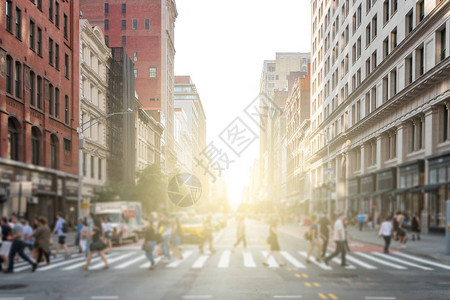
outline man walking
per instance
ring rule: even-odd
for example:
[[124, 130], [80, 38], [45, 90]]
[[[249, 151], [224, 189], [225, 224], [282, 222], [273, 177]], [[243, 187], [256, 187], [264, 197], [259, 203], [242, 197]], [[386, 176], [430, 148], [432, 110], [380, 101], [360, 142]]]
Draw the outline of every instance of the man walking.
[[346, 255], [345, 245], [345, 241], [346, 237], [344, 225], [345, 214], [344, 213], [340, 213], [334, 225], [334, 232], [333, 237], [336, 244], [336, 249], [331, 255], [327, 256], [324, 260], [325, 264], [328, 265], [328, 262], [335, 257], [340, 254], [341, 254], [341, 266], [345, 267], [346, 265], [347, 267], [345, 255]]
[[62, 216], [63, 216], [62, 212], [58, 212], [57, 215], [57, 221], [53, 232], [58, 235], [58, 242], [55, 254], [56, 258], [58, 254], [61, 247], [62, 246], [65, 251], [66, 255], [66, 258], [69, 258], [71, 254], [66, 244], [67, 230], [68, 225]]
[[31, 265], [32, 265], [32, 271], [34, 272], [37, 266], [36, 262], [30, 259], [24, 252], [24, 243], [22, 239], [23, 231], [23, 227], [18, 221], [17, 216], [13, 215], [11, 219], [14, 226], [11, 231], [11, 237], [8, 239], [12, 241], [11, 248], [9, 253], [8, 268], [4, 273], [13, 273], [14, 265], [14, 258], [17, 254]]
[[245, 218], [244, 216], [240, 216], [238, 220], [237, 229], [237, 239], [233, 247], [232, 252], [234, 253], [235, 250], [238, 245], [242, 242], [244, 247], [244, 252], [247, 248], [247, 243], [245, 231]]
[[319, 221], [320, 231], [320, 236], [323, 241], [322, 249], [322, 253], [321, 258], [325, 257], [327, 248], [328, 245], [330, 232], [332, 231], [331, 224], [330, 220], [327, 217], [325, 211]]

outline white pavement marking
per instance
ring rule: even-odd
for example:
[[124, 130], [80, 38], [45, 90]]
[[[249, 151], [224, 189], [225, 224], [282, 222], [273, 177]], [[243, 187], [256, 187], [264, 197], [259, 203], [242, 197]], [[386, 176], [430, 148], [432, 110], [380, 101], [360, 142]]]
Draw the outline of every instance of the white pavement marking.
[[248, 251], [243, 253], [244, 261], [244, 266], [247, 267], [256, 267], [256, 265], [252, 255], [251, 252]]
[[175, 268], [177, 267], [189, 257], [193, 254], [193, 252], [192, 250], [188, 250], [181, 255], [183, 255], [183, 259], [182, 260], [178, 260], [174, 261], [167, 265], [167, 268]]
[[409, 255], [404, 253], [396, 252], [391, 252], [395, 255], [397, 255], [414, 260], [420, 262], [431, 265], [439, 267], [445, 269], [450, 270], [450, 266], [424, 259]]
[[22, 300], [25, 298], [23, 297], [0, 297], [0, 300]]
[[[26, 261], [26, 265], [16, 268], [14, 265], [14, 270], [15, 272], [19, 272], [29, 269], [31, 269], [31, 265], [27, 262]], [[64, 258], [58, 258], [60, 259], [56, 259], [56, 261], [60, 261]]]
[[[341, 261], [340, 258], [334, 257], [336, 258], [334, 258], [331, 260], [337, 264], [341, 265]], [[347, 269], [356, 269], [356, 267], [352, 265], [348, 265], [344, 268]]]
[[224, 250], [222, 253], [218, 266], [220, 268], [228, 268], [230, 263], [230, 259], [231, 251], [229, 250]]
[[[140, 268], [148, 268], [150, 267], [150, 263], [149, 261], [145, 263], [141, 265], [140, 264]], [[154, 259], [155, 263], [155, 265], [159, 263], [161, 261], [162, 257], [163, 256], [159, 256]]]
[[433, 269], [428, 267], [422, 266], [417, 264], [402, 260], [401, 259], [377, 252], [372, 252], [372, 254], [383, 257], [389, 260], [406, 265], [422, 269], [423, 270], [433, 270]]
[[139, 254], [139, 256], [129, 261], [123, 263], [113, 268], [116, 269], [123, 269], [142, 260], [146, 259], [146, 256], [141, 254]]
[[[108, 264], [108, 265], [117, 261], [119, 261], [132, 255], [136, 253], [132, 252], [130, 253], [124, 254], [117, 257], [113, 258], [109, 260], [107, 258]], [[89, 268], [94, 270], [96, 269], [99, 269], [104, 266], [104, 262], [102, 261], [95, 265]]]
[[210, 295], [186, 295], [181, 298], [185, 299], [210, 299], [213, 297]]
[[295, 267], [297, 268], [301, 268], [305, 269], [307, 267], [305, 266], [292, 256], [292, 255], [285, 251], [280, 251], [281, 255]]
[[396, 265], [390, 262], [387, 262], [383, 260], [376, 258], [364, 253], [358, 252], [354, 252], [358, 255], [366, 258], [367, 259], [374, 261], [380, 264], [386, 265], [396, 269], [399, 269], [404, 270], [408, 268], [398, 265]]
[[394, 300], [397, 298], [395, 297], [377, 297], [367, 296], [366, 295], [365, 300]]
[[[332, 267], [326, 265], [322, 262], [318, 262], [314, 259], [310, 260], [310, 261], [315, 264], [321, 268], [325, 270], [332, 270]], [[307, 257], [307, 253], [303, 251], [299, 251], [299, 254], [306, 258]]]
[[[279, 266], [279, 265], [275, 259], [274, 256], [274, 254], [272, 254], [268, 260], [269, 267], [272, 268], [278, 268]], [[261, 251], [262, 255], [263, 255], [264, 259], [266, 258], [269, 252], [267, 251]]]
[[[62, 268], [61, 270], [65, 271], [72, 270], [78, 268], [82, 266], [86, 263], [84, 260], [83, 262], [72, 265], [68, 267]], [[102, 257], [97, 257], [93, 259], [92, 258], [91, 263], [99, 261], [101, 258]], [[115, 255], [113, 254], [108, 257], [114, 257]]]
[[54, 264], [52, 260], [51, 263], [49, 266], [42, 267], [38, 267], [37, 270], [38, 271], [44, 271], [66, 265], [83, 260], [85, 260], [85, 257], [80, 257], [75, 259], [69, 260], [68, 260], [58, 263]]
[[197, 259], [192, 266], [193, 269], [198, 269], [202, 268], [210, 256], [208, 255], [202, 255], [198, 258]]
[[378, 268], [374, 266], [364, 262], [360, 260], [349, 255], [348, 256], [347, 254], [346, 259], [367, 269], [371, 269], [374, 270]]
[[302, 299], [302, 296], [300, 295], [275, 295], [274, 298], [277, 299]]
[[119, 299], [119, 297], [117, 296], [91, 296], [91, 299], [96, 300], [108, 300]]

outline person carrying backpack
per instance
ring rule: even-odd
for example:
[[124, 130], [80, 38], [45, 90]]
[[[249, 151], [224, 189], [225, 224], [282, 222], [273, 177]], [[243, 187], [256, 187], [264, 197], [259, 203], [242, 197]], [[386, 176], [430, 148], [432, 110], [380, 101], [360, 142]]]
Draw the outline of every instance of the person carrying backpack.
[[53, 233], [58, 235], [58, 242], [55, 254], [56, 258], [58, 254], [61, 247], [62, 246], [65, 251], [66, 255], [66, 258], [70, 258], [70, 252], [66, 244], [66, 239], [68, 230], [68, 226], [67, 222], [63, 219], [63, 213], [58, 211], [57, 216], [57, 220]]

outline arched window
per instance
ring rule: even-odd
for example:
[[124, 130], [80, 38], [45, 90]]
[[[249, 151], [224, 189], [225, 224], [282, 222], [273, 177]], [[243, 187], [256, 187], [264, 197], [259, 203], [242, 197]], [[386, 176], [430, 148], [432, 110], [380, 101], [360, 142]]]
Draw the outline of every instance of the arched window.
[[32, 147], [32, 163], [36, 165], [40, 165], [41, 141], [41, 134], [38, 128], [36, 127], [32, 127], [32, 133], [31, 131], [32, 136], [31, 139], [32, 139], [31, 143]]
[[18, 148], [19, 140], [19, 135], [18, 122], [14, 119], [9, 117], [8, 122], [8, 143], [9, 145], [8, 150], [9, 150], [8, 154], [8, 158], [14, 160], [19, 160], [19, 151], [18, 153], [19, 146]]
[[55, 135], [51, 135], [50, 142], [50, 156], [51, 168], [57, 169], [58, 167], [58, 159], [59, 143], [57, 138]]

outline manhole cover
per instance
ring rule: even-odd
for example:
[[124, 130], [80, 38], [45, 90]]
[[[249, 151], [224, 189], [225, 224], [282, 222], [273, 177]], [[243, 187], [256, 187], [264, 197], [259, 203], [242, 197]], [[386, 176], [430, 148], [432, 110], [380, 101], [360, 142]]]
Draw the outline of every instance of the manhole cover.
[[188, 173], [181, 173], [174, 176], [170, 181], [168, 187], [168, 194], [171, 201], [174, 205], [181, 207], [188, 207], [194, 205], [199, 199], [201, 195], [202, 191], [201, 184], [199, 180], [195, 175]]
[[27, 287], [27, 285], [23, 284], [11, 284], [7, 285], [0, 285], [0, 290], [12, 290], [19, 289]]
[[329, 274], [321, 274], [318, 276], [322, 277], [339, 278], [354, 278], [358, 276], [359, 275], [353, 274], [347, 274], [341, 273], [343, 274], [335, 273], [331, 273]]

